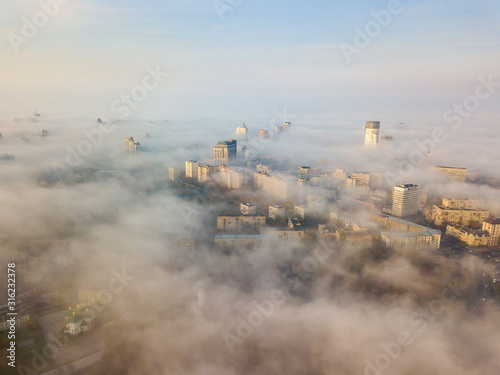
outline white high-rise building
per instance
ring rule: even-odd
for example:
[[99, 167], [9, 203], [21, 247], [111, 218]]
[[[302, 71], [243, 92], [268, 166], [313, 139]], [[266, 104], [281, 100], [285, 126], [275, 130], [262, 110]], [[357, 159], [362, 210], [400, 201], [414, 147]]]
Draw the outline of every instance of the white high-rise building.
[[374, 145], [378, 144], [379, 140], [380, 122], [378, 121], [367, 121], [366, 125], [365, 126], [366, 133], [365, 134], [365, 145], [369, 144]]
[[189, 161], [187, 161], [185, 162], [185, 166], [186, 178], [195, 179], [199, 178], [198, 177], [198, 162], [193, 160]]
[[238, 127], [236, 131], [237, 135], [237, 138], [240, 140], [246, 140], [248, 136], [248, 130], [245, 124], [244, 123], [239, 127]]
[[419, 198], [419, 191], [420, 187], [418, 185], [410, 184], [403, 184], [394, 187], [393, 198], [392, 215], [402, 217], [413, 215], [418, 212]]
[[168, 168], [168, 176], [170, 181], [175, 181], [180, 180], [180, 172], [181, 172], [180, 168], [177, 168], [172, 167]]

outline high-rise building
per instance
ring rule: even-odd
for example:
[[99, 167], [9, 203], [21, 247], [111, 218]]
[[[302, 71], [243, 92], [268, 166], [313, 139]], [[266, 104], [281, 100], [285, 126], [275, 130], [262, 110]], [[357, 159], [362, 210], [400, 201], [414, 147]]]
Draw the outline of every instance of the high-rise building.
[[310, 180], [310, 167], [306, 166], [300, 166], [298, 170], [298, 179], [302, 179], [308, 181]]
[[180, 168], [177, 168], [172, 167], [168, 168], [168, 177], [170, 181], [175, 181], [180, 180]]
[[245, 203], [241, 203], [240, 206], [240, 210], [243, 215], [255, 215], [256, 213], [256, 207], [253, 203], [247, 202]]
[[236, 129], [237, 137], [239, 140], [247, 140], [248, 134], [248, 130], [245, 124], [244, 123], [239, 127]]
[[285, 215], [285, 207], [281, 205], [275, 204], [277, 205], [270, 205], [269, 208], [269, 216], [271, 219], [276, 220], [277, 217], [284, 217]]
[[237, 153], [237, 140], [231, 140], [225, 141], [220, 141], [215, 145], [213, 150], [215, 163], [218, 165], [228, 165], [230, 160], [236, 159]]
[[269, 138], [269, 131], [266, 129], [260, 129], [258, 135], [259, 139], [260, 139], [264, 140]]
[[219, 182], [223, 186], [227, 187], [229, 189], [241, 189], [246, 188], [249, 180], [247, 171], [235, 169], [233, 168], [229, 168], [225, 166], [221, 166], [218, 168], [218, 172], [215, 177], [215, 180]]
[[402, 217], [413, 215], [418, 212], [419, 186], [412, 184], [403, 184], [394, 187], [393, 198], [392, 215]]
[[288, 131], [291, 127], [291, 122], [289, 121], [285, 121], [283, 124], [283, 131]]
[[125, 138], [125, 147], [129, 154], [137, 154], [141, 149], [140, 144], [139, 142], [135, 142], [132, 136]]
[[185, 164], [185, 168], [186, 178], [193, 179], [197, 179], [198, 177], [198, 165], [197, 161], [192, 160], [190, 161], [186, 161]]
[[212, 173], [213, 167], [208, 165], [199, 165], [198, 168], [198, 181], [200, 182], [204, 182], [208, 181]]
[[254, 172], [254, 187], [263, 190], [265, 194], [268, 194], [269, 196], [279, 200], [284, 201], [288, 198], [288, 185], [287, 181], [278, 176], [274, 175], [270, 175], [265, 172]]
[[380, 122], [378, 121], [367, 121], [365, 128], [366, 132], [365, 133], [365, 145], [370, 144], [374, 145], [378, 144], [379, 140]]
[[483, 226], [481, 230], [486, 231], [490, 234], [491, 245], [496, 247], [499, 243], [500, 235], [500, 219], [498, 218], [490, 217], [483, 222]]
[[356, 177], [352, 176], [348, 176], [346, 180], [346, 192], [349, 194], [354, 194], [356, 193], [357, 181]]

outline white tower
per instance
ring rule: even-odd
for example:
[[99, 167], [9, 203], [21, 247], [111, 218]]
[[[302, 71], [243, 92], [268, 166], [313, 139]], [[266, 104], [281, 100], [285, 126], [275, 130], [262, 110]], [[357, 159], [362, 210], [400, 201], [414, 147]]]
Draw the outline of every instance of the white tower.
[[243, 122], [242, 126], [238, 127], [236, 133], [237, 131], [237, 138], [240, 140], [246, 140], [247, 138], [248, 130], [245, 124]]
[[197, 161], [191, 160], [185, 162], [186, 176], [186, 178], [193, 179], [197, 179], [198, 177], [198, 165]]
[[366, 133], [365, 134], [365, 145], [370, 144], [374, 145], [378, 144], [379, 139], [380, 123], [379, 121], [367, 121], [366, 125], [365, 126]]
[[419, 186], [412, 184], [403, 184], [394, 187], [393, 198], [392, 215], [402, 217], [413, 215], [418, 212], [419, 196]]

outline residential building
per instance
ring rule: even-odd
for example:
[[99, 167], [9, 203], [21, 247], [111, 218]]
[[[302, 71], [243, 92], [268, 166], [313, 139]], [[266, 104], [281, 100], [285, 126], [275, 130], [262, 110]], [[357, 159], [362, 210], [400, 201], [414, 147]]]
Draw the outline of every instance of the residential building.
[[442, 166], [433, 166], [432, 168], [431, 166], [431, 171], [435, 173], [452, 181], [461, 182], [465, 182], [466, 177], [467, 173], [467, 169], [465, 168], [452, 167]]
[[262, 140], [267, 140], [269, 137], [269, 131], [266, 129], [260, 129], [258, 133], [258, 138]]
[[261, 227], [265, 225], [265, 216], [257, 215], [220, 215], [217, 219], [217, 229], [225, 231], [240, 231], [246, 228], [256, 228]]
[[288, 222], [288, 226], [291, 230], [296, 231], [303, 231], [303, 228], [301, 222], [298, 218], [289, 218]]
[[221, 141], [217, 143], [214, 147], [213, 151], [214, 159], [216, 165], [228, 165], [230, 161], [236, 159], [237, 153], [237, 140], [231, 140], [225, 141]]
[[256, 213], [256, 206], [252, 203], [246, 202], [248, 203], [241, 203], [240, 206], [241, 213], [244, 215], [255, 215]]
[[379, 121], [367, 121], [365, 127], [365, 145], [377, 145], [379, 141], [380, 123]]
[[176, 181], [180, 180], [180, 168], [177, 168], [172, 167], [168, 168], [168, 177], [170, 181]]
[[446, 230], [446, 235], [453, 237], [465, 243], [469, 246], [474, 247], [478, 247], [489, 246], [491, 243], [491, 238], [489, 232], [485, 230], [476, 230], [468, 227], [457, 225], [447, 225]]
[[288, 182], [280, 177], [276, 175], [271, 175], [265, 172], [254, 172], [254, 187], [262, 190], [266, 194], [270, 197], [281, 201], [285, 201], [288, 196]]
[[185, 170], [186, 178], [191, 179], [197, 179], [198, 177], [198, 162], [193, 160], [191, 160], [185, 162]]
[[381, 224], [388, 231], [383, 231], [381, 234], [382, 239], [388, 247], [397, 247], [428, 246], [432, 248], [440, 248], [441, 236], [441, 231], [427, 227], [399, 218], [391, 216], [384, 217], [383, 215], [374, 215], [373, 219]]
[[268, 237], [265, 235], [238, 234], [237, 234], [232, 235], [217, 235], [214, 240], [215, 246], [218, 249], [230, 248], [235, 249], [247, 249], [255, 247], [262, 246], [266, 241]]
[[432, 214], [432, 221], [436, 226], [440, 226], [449, 224], [453, 225], [458, 224], [465, 226], [471, 225], [475, 223], [482, 224], [489, 216], [489, 211], [481, 210], [472, 210], [448, 209], [441, 206], [433, 205]]
[[446, 208], [457, 209], [467, 209], [471, 210], [476, 209], [484, 209], [485, 205], [484, 199], [476, 198], [458, 199], [460, 198], [443, 198], [442, 202], [442, 206]]
[[277, 217], [284, 217], [285, 215], [285, 210], [284, 206], [280, 205], [270, 205], [269, 208], [269, 217], [274, 220], [276, 220]]
[[217, 174], [215, 178], [218, 182], [229, 189], [242, 189], [247, 187], [248, 183], [248, 175], [245, 171], [232, 168], [229, 168], [225, 166], [219, 166]]
[[482, 230], [488, 232], [490, 236], [490, 242], [491, 246], [496, 246], [499, 244], [500, 232], [500, 218], [495, 218], [491, 217], [484, 220]]
[[125, 148], [129, 154], [137, 154], [141, 149], [140, 144], [139, 142], [135, 142], [132, 136], [125, 138]]
[[248, 134], [248, 130], [245, 124], [244, 123], [239, 127], [238, 127], [236, 131], [237, 135], [237, 138], [242, 141], [247, 140]]
[[209, 165], [198, 165], [198, 181], [201, 182], [207, 182], [210, 178], [214, 169], [215, 168]]
[[298, 170], [298, 179], [303, 179], [307, 181], [311, 180], [310, 179], [310, 167], [306, 166], [300, 166]]
[[419, 202], [418, 204], [419, 196], [419, 186], [412, 184], [403, 184], [394, 187], [393, 198], [392, 215], [400, 217], [404, 217], [416, 214], [418, 211]]
[[342, 242], [344, 245], [360, 247], [367, 247], [371, 246], [373, 241], [372, 236], [368, 232], [362, 231], [344, 231], [343, 239]]
[[323, 238], [325, 239], [338, 240], [339, 238], [339, 232], [338, 228], [334, 225], [323, 224], [319, 224], [318, 227], [318, 235]]
[[420, 248], [424, 247], [435, 248], [440, 248], [441, 232], [430, 229], [419, 232], [382, 232], [381, 237], [382, 241], [386, 244], [387, 247], [396, 248]]

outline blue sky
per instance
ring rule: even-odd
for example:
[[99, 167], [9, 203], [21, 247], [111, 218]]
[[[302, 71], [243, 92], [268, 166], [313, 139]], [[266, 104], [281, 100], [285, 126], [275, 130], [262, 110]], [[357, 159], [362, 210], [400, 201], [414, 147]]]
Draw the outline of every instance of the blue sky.
[[[171, 76], [143, 102], [136, 115], [144, 113], [177, 116], [205, 116], [239, 118], [266, 113], [284, 105], [300, 114], [350, 119], [357, 116], [394, 117], [425, 115], [436, 116], [457, 101], [473, 92], [479, 75], [500, 74], [500, 4], [495, 0], [463, 1], [401, 1], [402, 12], [392, 15], [392, 20], [348, 63], [340, 47], [342, 43], [353, 44], [357, 28], [362, 29], [373, 19], [371, 12], [387, 10], [389, 1], [351, 1], [243, 0], [220, 18], [214, 6], [216, 0], [111, 1], [69, 0], [44, 27], [15, 53], [8, 38], [8, 32], [20, 34], [24, 16], [30, 20], [40, 8], [38, 1], [24, 0], [6, 0], [0, 19], [1, 108], [3, 112], [16, 108], [76, 109], [106, 112], [115, 98], [135, 87], [144, 75], [146, 67], [160, 64]], [[497, 117], [497, 103], [484, 103], [481, 110]], [[220, 0], [219, 4], [232, 2]]]

